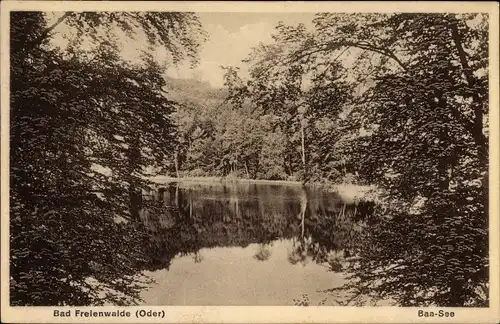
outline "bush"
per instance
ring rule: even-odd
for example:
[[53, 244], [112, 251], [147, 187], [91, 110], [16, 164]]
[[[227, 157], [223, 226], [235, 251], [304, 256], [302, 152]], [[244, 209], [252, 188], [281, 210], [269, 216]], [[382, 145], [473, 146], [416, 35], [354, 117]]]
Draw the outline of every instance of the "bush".
[[205, 171], [200, 168], [197, 168], [193, 170], [187, 172], [188, 176], [193, 177], [203, 177], [208, 175]]
[[281, 166], [273, 166], [268, 169], [264, 171], [259, 172], [258, 177], [262, 179], [271, 180], [283, 180], [287, 179], [287, 176], [284, 170]]

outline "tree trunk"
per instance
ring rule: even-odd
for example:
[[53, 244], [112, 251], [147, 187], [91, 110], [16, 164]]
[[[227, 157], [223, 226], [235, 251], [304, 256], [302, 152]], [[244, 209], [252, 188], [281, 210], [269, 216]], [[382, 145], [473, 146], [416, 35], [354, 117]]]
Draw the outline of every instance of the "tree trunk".
[[129, 211], [131, 218], [136, 220], [139, 219], [139, 212], [141, 208], [142, 202], [142, 195], [141, 190], [136, 187], [136, 180], [134, 177], [134, 172], [140, 168], [141, 157], [140, 146], [140, 142], [138, 138], [134, 138], [129, 144], [127, 160], [128, 158], [128, 167], [129, 197]]
[[305, 150], [305, 146], [304, 129], [304, 125], [301, 124], [301, 138], [302, 156], [302, 163], [305, 170], [306, 161]]
[[179, 196], [179, 185], [177, 182], [175, 190], [175, 205], [178, 209], [180, 207]]
[[249, 179], [250, 178], [248, 169], [247, 160], [245, 160], [245, 168], [247, 179]]
[[[483, 133], [483, 102], [476, 91], [471, 92], [474, 105], [474, 119], [472, 125], [469, 129], [470, 129], [477, 146], [479, 156], [483, 165], [487, 166], [488, 162], [488, 142]], [[471, 89], [476, 88], [476, 80], [468, 63], [467, 55], [462, 45], [462, 37], [459, 32], [458, 27], [458, 21], [454, 21], [450, 26], [454, 43], [457, 50], [461, 65], [468, 84]]]
[[449, 301], [450, 304], [446, 306], [453, 307], [463, 307], [465, 303], [465, 295], [464, 282], [454, 279], [452, 279], [450, 284]]
[[160, 187], [159, 189], [158, 187], [158, 196], [157, 200], [163, 202], [165, 197], [165, 193], [166, 189], [164, 187]]
[[175, 151], [174, 162], [176, 174], [176, 177], [179, 178], [180, 178], [179, 171], [178, 161], [178, 157], [179, 155], [177, 150]]
[[189, 218], [192, 219], [193, 217], [193, 199], [191, 194], [193, 193], [189, 193], [188, 199], [189, 207]]
[[305, 229], [305, 213], [307, 209], [307, 205], [308, 201], [307, 198], [307, 194], [304, 192], [302, 192], [301, 199], [301, 235], [302, 239], [304, 239]]

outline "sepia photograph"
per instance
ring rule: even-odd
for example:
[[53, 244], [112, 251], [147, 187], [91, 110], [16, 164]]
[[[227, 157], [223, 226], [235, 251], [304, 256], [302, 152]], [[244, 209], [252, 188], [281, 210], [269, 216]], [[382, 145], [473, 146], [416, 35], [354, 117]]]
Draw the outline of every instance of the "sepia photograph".
[[[376, 309], [412, 311], [404, 318], [465, 321], [468, 311], [482, 311], [489, 322], [498, 321], [498, 142], [498, 92], [498, 43], [498, 7], [489, 2], [468, 11], [450, 3], [450, 10], [424, 11], [407, 6], [390, 12], [379, 2], [376, 10], [347, 10], [293, 3], [288, 4], [214, 3], [214, 7], [184, 2], [101, 2], [72, 1], [62, 4], [6, 1], [2, 14], [2, 309], [29, 311], [33, 306], [45, 306], [45, 321], [167, 320], [177, 306], [209, 307], [290, 306], [292, 310], [314, 309], [326, 321], [342, 320], [330, 313], [350, 309], [353, 322], [358, 312]], [[206, 322], [214, 320], [195, 314], [176, 320]], [[493, 26], [497, 43], [491, 43]], [[264, 317], [270, 323], [280, 317]]]

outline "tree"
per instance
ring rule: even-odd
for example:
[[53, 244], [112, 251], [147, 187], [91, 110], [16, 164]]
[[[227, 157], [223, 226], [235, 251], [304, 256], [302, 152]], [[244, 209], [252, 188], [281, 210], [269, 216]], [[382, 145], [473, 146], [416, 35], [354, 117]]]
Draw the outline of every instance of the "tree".
[[[98, 32], [119, 28], [131, 36], [139, 29], [146, 34], [151, 45], [162, 45], [170, 51], [174, 64], [185, 58], [194, 58], [197, 47], [196, 35], [201, 29], [195, 15], [188, 13], [127, 13], [65, 12], [52, 25], [44, 14], [37, 12], [12, 12], [11, 17], [11, 145], [10, 278], [11, 305], [101, 305], [105, 303], [122, 305], [138, 303], [140, 290], [149, 280], [140, 276], [142, 266], [146, 263], [142, 256], [144, 240], [142, 227], [137, 218], [138, 190], [148, 187], [146, 167], [164, 165], [171, 157], [172, 147], [163, 142], [174, 138], [175, 128], [170, 116], [177, 104], [166, 98], [164, 90], [163, 68], [145, 53], [141, 62], [134, 63], [123, 61], [111, 34]], [[78, 36], [64, 51], [50, 45], [52, 34], [63, 23], [74, 27]], [[84, 52], [79, 45], [83, 38], [90, 38], [95, 46]]]
[[[474, 45], [485, 41], [487, 26], [482, 16], [428, 15], [401, 14], [383, 17], [369, 16], [372, 22], [362, 27], [350, 21], [331, 28], [339, 31], [345, 29], [349, 32], [337, 33], [338, 39], [331, 41], [331, 46], [360, 46], [380, 56], [381, 64], [374, 69], [375, 85], [366, 91], [358, 107], [351, 115], [359, 114], [365, 118], [363, 126], [373, 130], [371, 135], [358, 140], [358, 167], [364, 177], [387, 190], [389, 207], [378, 216], [386, 218], [368, 234], [372, 237], [369, 245], [363, 249], [361, 262], [353, 268], [356, 290], [381, 297], [391, 296], [403, 305], [413, 306], [434, 304], [448, 306], [481, 305], [486, 302], [477, 293], [477, 289], [485, 286], [488, 280], [487, 190], [487, 138], [483, 130], [487, 127], [487, 77], [484, 73], [487, 47]], [[331, 24], [333, 17], [320, 17], [317, 28]], [[366, 44], [368, 36], [380, 43]], [[381, 35], [383, 30], [387, 37], [380, 40], [374, 35]], [[463, 48], [467, 48], [469, 54], [465, 58]], [[474, 73], [475, 77], [470, 77], [470, 68]], [[408, 251], [401, 256], [400, 250]]]
[[[381, 206], [375, 212], [378, 222], [364, 231], [364, 246], [360, 251], [359, 262], [354, 262], [348, 270], [352, 281], [343, 287], [358, 295], [371, 295], [375, 298], [392, 298], [402, 306], [448, 306], [487, 305], [488, 265], [488, 116], [488, 65], [487, 16], [480, 14], [317, 14], [314, 31], [307, 32], [303, 26], [278, 26], [274, 44], [264, 47], [259, 53], [252, 80], [247, 87], [236, 88], [240, 97], [248, 98], [264, 109], [291, 112], [289, 102], [307, 102], [307, 111], [323, 111], [319, 107], [324, 106], [333, 129], [318, 146], [318, 160], [325, 162], [327, 173], [336, 159], [356, 170], [364, 181], [379, 186]], [[301, 89], [289, 79], [294, 70], [292, 81], [308, 77], [314, 81], [309, 92]], [[314, 79], [328, 84], [328, 92], [315, 85]], [[314, 97], [324, 104], [314, 105]], [[334, 151], [344, 155], [331, 156]], [[276, 87], [272, 80], [280, 80]]]
[[293, 53], [295, 44], [307, 36], [305, 28], [302, 24], [295, 29], [280, 24], [274, 37], [275, 43], [268, 45], [261, 45], [253, 50], [246, 61], [249, 65], [250, 77], [246, 82], [239, 78], [236, 69], [227, 69], [226, 83], [229, 93], [228, 100], [237, 106], [246, 101], [252, 103], [260, 115], [268, 115], [276, 117], [273, 129], [285, 135], [285, 151], [287, 163], [284, 167], [288, 175], [298, 175], [301, 180], [308, 181], [313, 176], [312, 171], [321, 168], [325, 157], [322, 148], [321, 138], [334, 132], [338, 117], [351, 95], [350, 85], [341, 77], [345, 71], [341, 64], [334, 62], [319, 66], [307, 60], [291, 60], [286, 58]]

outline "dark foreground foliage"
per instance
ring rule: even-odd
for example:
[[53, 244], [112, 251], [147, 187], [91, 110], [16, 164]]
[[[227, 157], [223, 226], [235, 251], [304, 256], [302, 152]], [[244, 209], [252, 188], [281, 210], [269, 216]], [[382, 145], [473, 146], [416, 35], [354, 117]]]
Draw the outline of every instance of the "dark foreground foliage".
[[402, 306], [488, 306], [488, 31], [487, 14], [341, 14], [325, 13], [316, 15], [313, 31], [309, 31], [303, 26], [278, 26], [273, 44], [260, 46], [249, 57], [251, 76], [247, 81], [239, 78], [236, 70], [230, 69], [226, 77], [232, 103], [253, 105], [256, 110], [276, 117], [276, 126], [283, 131], [285, 146], [290, 144], [294, 155], [303, 159], [299, 163], [305, 178], [336, 178], [338, 171], [347, 166], [357, 174], [360, 181], [377, 185], [382, 191], [378, 196], [381, 206], [375, 212], [376, 223], [366, 231], [358, 262], [353, 262], [348, 270], [353, 281], [344, 287], [355, 295], [386, 299], [391, 298]]
[[[174, 126], [170, 116], [176, 105], [164, 95], [163, 69], [146, 54], [141, 62], [133, 64], [122, 61], [113, 37], [105, 32], [116, 25], [128, 33], [137, 28], [145, 30], [150, 43], [165, 46], [170, 50], [174, 62], [194, 55], [197, 48], [196, 39], [187, 38], [186, 34], [200, 32], [197, 17], [189, 13], [65, 13], [51, 24], [46, 15], [38, 12], [12, 12], [11, 17], [11, 76], [10, 215], [10, 300], [12, 305], [100, 305], [106, 303], [121, 305], [136, 303], [145, 280], [139, 274], [143, 262], [141, 250], [142, 231], [138, 225], [136, 207], [141, 189], [146, 187], [144, 167], [163, 165], [171, 158]], [[52, 30], [63, 23], [73, 26], [79, 36], [64, 51], [51, 46]], [[96, 46], [81, 46], [85, 39]]]

